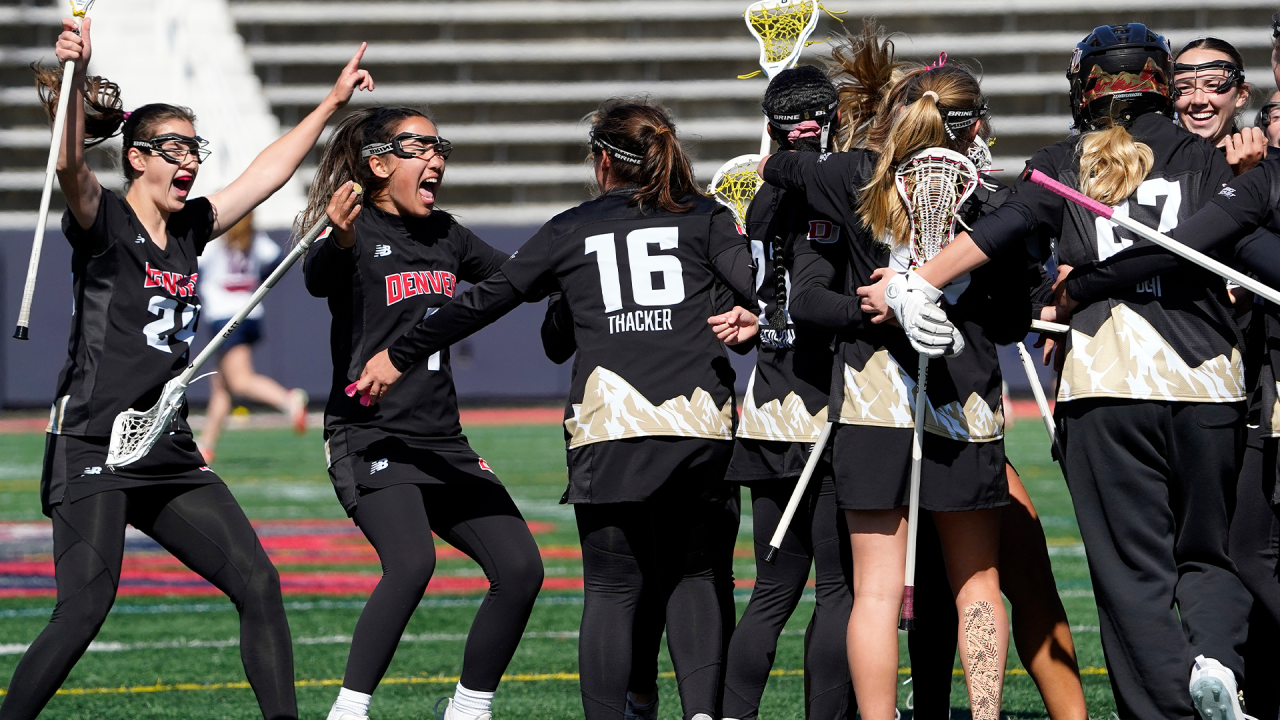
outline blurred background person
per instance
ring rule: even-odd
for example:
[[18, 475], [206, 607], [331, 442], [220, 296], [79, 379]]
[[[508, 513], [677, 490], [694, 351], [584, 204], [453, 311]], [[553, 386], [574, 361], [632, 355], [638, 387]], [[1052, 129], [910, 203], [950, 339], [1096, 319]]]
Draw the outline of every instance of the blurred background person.
[[1270, 96], [1265, 104], [1260, 109], [1255, 124], [1264, 133], [1269, 147], [1280, 147], [1280, 111], [1280, 91], [1276, 91]]
[[[261, 338], [261, 325], [264, 308], [260, 303], [234, 331], [221, 348], [216, 374], [211, 377], [211, 393], [208, 403], [205, 422], [198, 444], [206, 462], [213, 463], [221, 429], [231, 409], [233, 397], [274, 407], [287, 415], [297, 434], [305, 433], [308, 396], [302, 388], [288, 390], [271, 378], [254, 372], [251, 349]], [[203, 311], [210, 320], [212, 332], [216, 335], [249, 298], [257, 287], [275, 268], [282, 256], [281, 249], [265, 232], [254, 232], [252, 212], [226, 233], [208, 244], [199, 260], [199, 294], [203, 303]]]

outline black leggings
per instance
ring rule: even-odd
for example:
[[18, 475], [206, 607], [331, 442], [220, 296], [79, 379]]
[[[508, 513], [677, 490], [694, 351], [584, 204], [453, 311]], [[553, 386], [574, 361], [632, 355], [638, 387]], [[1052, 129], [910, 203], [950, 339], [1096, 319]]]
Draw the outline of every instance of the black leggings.
[[384, 571], [356, 625], [342, 687], [371, 695], [387, 670], [406, 625], [422, 598], [437, 563], [431, 531], [480, 564], [491, 586], [476, 615], [465, 645], [461, 683], [470, 690], [494, 692], [520, 641], [543, 580], [543, 568], [538, 548], [522, 516], [503, 486], [482, 481], [451, 484], [403, 484], [361, 493], [353, 518], [377, 551]]
[[668, 643], [686, 720], [699, 712], [714, 716], [720, 679], [723, 628], [712, 557], [718, 540], [716, 514], [724, 503], [669, 497], [642, 502], [574, 506], [583, 550], [585, 601], [579, 644], [580, 681], [586, 720], [622, 719], [633, 657], [633, 632], [636, 642], [644, 642], [655, 635], [647, 625], [665, 617]]
[[1277, 475], [1277, 439], [1262, 437], [1262, 428], [1251, 428], [1237, 487], [1237, 495], [1230, 533], [1230, 554], [1237, 566], [1241, 579], [1254, 598], [1244, 653], [1246, 673], [1249, 680], [1243, 688], [1248, 712], [1256, 717], [1274, 720], [1280, 712], [1280, 688], [1274, 680], [1280, 673], [1280, 582], [1277, 574], [1277, 561], [1280, 556], [1280, 521], [1271, 503]]
[[25, 720], [36, 717], [52, 697], [100, 629], [114, 601], [120, 577], [127, 523], [144, 532], [186, 565], [229, 596], [240, 615], [242, 662], [265, 719], [292, 720], [297, 718], [290, 634], [284, 611], [278, 575], [244, 513], [224, 484], [172, 485], [106, 491], [52, 507], [57, 603], [50, 621], [19, 662], [0, 710], [2, 720]]
[[805, 634], [806, 717], [815, 720], [841, 720], [855, 717], [856, 710], [848, 665], [845, 638], [853, 599], [847, 578], [851, 576], [851, 554], [843, 513], [836, 508], [834, 485], [828, 473], [824, 479], [814, 478], [784, 538], [775, 563], [764, 562], [770, 539], [795, 486], [796, 479], [760, 481], [751, 484], [757, 576], [751, 599], [731, 638], [725, 674], [724, 717], [751, 720], [757, 717], [760, 703], [774, 660], [778, 638], [801, 598], [812, 565], [816, 564], [816, 604]]

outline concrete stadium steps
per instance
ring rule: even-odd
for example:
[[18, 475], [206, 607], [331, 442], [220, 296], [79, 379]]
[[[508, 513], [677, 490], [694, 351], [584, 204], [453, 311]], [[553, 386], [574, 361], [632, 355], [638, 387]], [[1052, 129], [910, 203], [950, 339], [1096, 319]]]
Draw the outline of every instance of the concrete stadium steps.
[[[284, 126], [293, 125], [328, 92], [333, 78], [361, 39], [372, 41], [364, 63], [379, 82], [377, 93], [356, 95], [355, 104], [426, 104], [455, 146], [441, 200], [477, 222], [536, 222], [588, 197], [584, 116], [607, 96], [647, 95], [668, 104], [704, 180], [727, 158], [759, 150], [761, 79], [737, 80], [735, 76], [756, 69], [758, 48], [741, 21], [747, 0], [533, 0], [490, 0], [403, 2], [231, 0], [231, 12], [271, 107]], [[1206, 33], [1223, 37], [1241, 48], [1260, 96], [1272, 90], [1268, 23], [1274, 0], [1223, 0], [1210, 9], [1200, 0], [1077, 0], [1068, 6], [1037, 0], [831, 0], [824, 4], [846, 21], [843, 26], [824, 14], [814, 38], [860, 26], [862, 16], [873, 16], [894, 33], [900, 57], [932, 61], [941, 52], [980, 71], [992, 107], [998, 167], [1013, 175], [1034, 150], [1066, 135], [1069, 120], [1063, 71], [1073, 45], [1093, 25], [1129, 20], [1144, 21], [1167, 35], [1176, 47]], [[0, 219], [0, 225], [11, 225], [35, 208], [48, 137], [26, 65], [49, 57], [62, 8], [44, 0], [17, 5], [14, 0], [0, 0]], [[806, 61], [817, 62], [828, 46], [821, 43], [806, 49]], [[107, 147], [98, 154], [105, 166], [112, 163]]]

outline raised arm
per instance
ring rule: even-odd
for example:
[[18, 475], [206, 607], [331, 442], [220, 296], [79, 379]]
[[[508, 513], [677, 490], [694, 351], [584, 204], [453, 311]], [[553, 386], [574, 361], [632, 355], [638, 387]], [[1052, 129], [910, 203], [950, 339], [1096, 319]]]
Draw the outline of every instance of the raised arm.
[[215, 236], [226, 231], [285, 184], [294, 173], [318, 140], [329, 118], [348, 103], [356, 89], [371, 91], [376, 87], [370, 74], [358, 67], [367, 44], [362, 43], [359, 49], [342, 71], [335, 85], [323, 102], [296, 126], [261, 152], [244, 172], [224, 189], [209, 198], [216, 211]]
[[77, 22], [73, 17], [62, 19], [63, 29], [56, 46], [56, 55], [60, 61], [71, 61], [75, 63], [70, 92], [67, 104], [67, 118], [56, 170], [60, 185], [72, 214], [81, 228], [89, 228], [95, 220], [102, 192], [101, 184], [85, 161], [84, 141], [85, 135], [84, 95], [87, 70], [92, 53], [90, 31], [92, 19], [85, 17], [80, 28], [80, 34], [76, 34]]

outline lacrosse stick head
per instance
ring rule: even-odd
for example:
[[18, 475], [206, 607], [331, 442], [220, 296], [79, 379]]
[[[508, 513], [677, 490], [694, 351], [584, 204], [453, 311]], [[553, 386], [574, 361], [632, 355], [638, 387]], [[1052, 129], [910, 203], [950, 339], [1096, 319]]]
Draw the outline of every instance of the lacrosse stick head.
[[188, 382], [184, 373], [166, 383], [156, 404], [148, 410], [140, 411], [129, 409], [118, 414], [113, 422], [106, 463], [109, 469], [131, 464], [146, 456], [162, 434], [166, 431], [185, 398], [185, 392]]
[[978, 172], [983, 172], [990, 168], [993, 162], [993, 158], [990, 149], [989, 142], [980, 136], [975, 136], [974, 140], [967, 152], [967, 156]]
[[939, 252], [954, 236], [958, 211], [980, 183], [978, 172], [971, 160], [960, 153], [944, 148], [934, 147], [919, 151], [902, 162], [895, 174], [895, 183], [910, 219], [911, 235], [908, 242], [913, 268], [922, 265]]
[[723, 164], [715, 174], [708, 189], [718, 202], [730, 209], [740, 230], [745, 233], [747, 209], [763, 182], [757, 173], [757, 168], [762, 156], [753, 154], [736, 157]]
[[71, 7], [72, 13], [75, 17], [84, 18], [90, 8], [93, 4], [95, 0], [68, 0]]
[[778, 71], [795, 65], [818, 21], [819, 0], [757, 0], [746, 9], [745, 18], [749, 30], [759, 43], [761, 48], [759, 63], [767, 77], [772, 78]]

